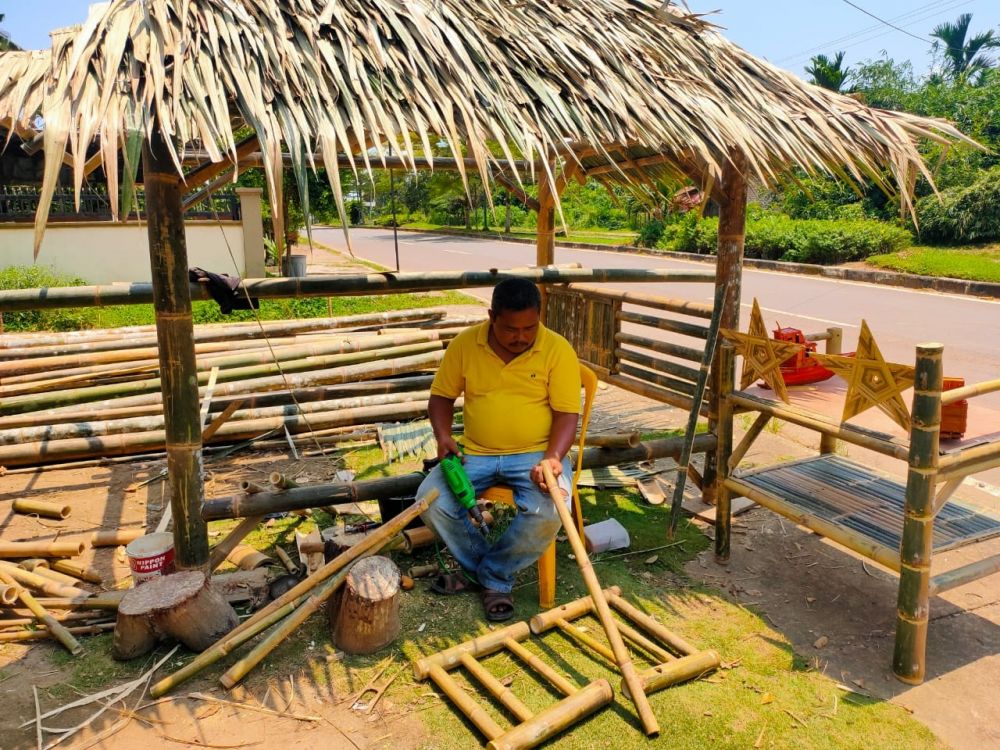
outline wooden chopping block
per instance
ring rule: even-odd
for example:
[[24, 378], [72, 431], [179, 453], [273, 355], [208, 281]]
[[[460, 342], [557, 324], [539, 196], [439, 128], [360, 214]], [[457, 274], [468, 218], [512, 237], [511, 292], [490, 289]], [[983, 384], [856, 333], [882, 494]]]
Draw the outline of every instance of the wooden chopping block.
[[401, 624], [399, 615], [400, 599], [400, 571], [390, 559], [382, 556], [374, 556], [360, 560], [352, 568], [339, 595], [331, 598], [328, 611], [333, 640], [338, 649], [350, 654], [369, 654], [379, 650], [394, 641], [400, 632]]

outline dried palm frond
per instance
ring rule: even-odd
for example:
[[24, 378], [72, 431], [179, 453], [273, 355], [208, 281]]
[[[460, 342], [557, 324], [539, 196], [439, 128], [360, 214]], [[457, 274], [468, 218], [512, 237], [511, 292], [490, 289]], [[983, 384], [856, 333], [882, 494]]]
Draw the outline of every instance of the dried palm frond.
[[[390, 148], [410, 166], [418, 150], [430, 157], [431, 143], [443, 138], [465, 179], [462, 156], [472, 157], [482, 178], [501, 165], [519, 181], [513, 153], [535, 162], [551, 177], [550, 160], [561, 154], [587, 169], [625, 161], [625, 166], [599, 170], [598, 180], [632, 183], [683, 175], [707, 184], [716, 180], [733, 150], [744, 153], [749, 171], [770, 185], [797, 169], [831, 174], [851, 182], [870, 178], [910, 206], [910, 179], [928, 171], [916, 147], [922, 137], [945, 142], [967, 139], [946, 121], [869, 108], [850, 98], [813, 86], [739, 49], [698, 16], [658, 0], [406, 0], [113, 0], [92, 7], [85, 24], [54, 34], [50, 52], [0, 52], [0, 117], [23, 129], [43, 117], [46, 160], [43, 195], [50, 196], [67, 146], [79, 188], [88, 145], [97, 137], [116, 209], [119, 180], [116, 153], [132, 133], [158, 128], [167, 139], [179, 172], [186, 149], [203, 149], [212, 160], [237, 159], [234, 129], [245, 124], [257, 133], [271, 196], [280, 190], [283, 146], [290, 155], [295, 175], [301, 182], [316, 153], [332, 163], [337, 154], [353, 155], [355, 168], [371, 169]], [[342, 217], [344, 212], [338, 169], [327, 169]], [[36, 220], [39, 243], [47, 211], [43, 205]]]

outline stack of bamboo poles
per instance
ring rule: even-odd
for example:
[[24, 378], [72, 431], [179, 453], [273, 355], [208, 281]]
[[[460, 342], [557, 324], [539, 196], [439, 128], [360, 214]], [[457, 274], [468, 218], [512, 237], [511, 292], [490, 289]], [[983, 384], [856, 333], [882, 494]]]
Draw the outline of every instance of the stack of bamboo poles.
[[[425, 309], [331, 318], [196, 326], [195, 337], [201, 398], [206, 417], [205, 444], [229, 444], [275, 433], [278, 438], [306, 434], [317, 443], [371, 438], [374, 423], [415, 418], [424, 414], [432, 372], [441, 359], [448, 341], [477, 318], [448, 318], [443, 310]], [[160, 452], [164, 446], [164, 427], [155, 331], [150, 327], [54, 334], [7, 334], [0, 337], [0, 465], [7, 467]]]

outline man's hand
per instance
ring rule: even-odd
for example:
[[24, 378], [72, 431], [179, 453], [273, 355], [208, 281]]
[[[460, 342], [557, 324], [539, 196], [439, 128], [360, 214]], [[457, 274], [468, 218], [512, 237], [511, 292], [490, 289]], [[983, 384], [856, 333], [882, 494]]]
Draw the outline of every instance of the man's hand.
[[546, 484], [542, 467], [543, 463], [548, 465], [556, 479], [562, 474], [562, 463], [558, 458], [545, 456], [539, 464], [532, 468], [530, 474], [530, 479], [539, 487], [542, 492], [548, 493], [549, 489]]
[[462, 456], [463, 452], [452, 435], [449, 434], [436, 439], [437, 443], [437, 457], [440, 460], [451, 454]]

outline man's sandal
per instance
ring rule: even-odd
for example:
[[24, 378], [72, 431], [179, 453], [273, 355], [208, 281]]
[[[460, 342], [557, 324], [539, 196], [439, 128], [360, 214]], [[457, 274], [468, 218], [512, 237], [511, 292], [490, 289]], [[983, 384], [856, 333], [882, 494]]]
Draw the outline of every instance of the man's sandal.
[[459, 572], [443, 573], [438, 574], [432, 581], [429, 588], [434, 592], [443, 595], [455, 595], [478, 589], [478, 585], [465, 574], [459, 570]]
[[513, 598], [510, 593], [484, 589], [481, 595], [487, 620], [494, 622], [506, 621], [512, 617], [514, 613], [514, 607]]

